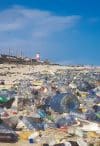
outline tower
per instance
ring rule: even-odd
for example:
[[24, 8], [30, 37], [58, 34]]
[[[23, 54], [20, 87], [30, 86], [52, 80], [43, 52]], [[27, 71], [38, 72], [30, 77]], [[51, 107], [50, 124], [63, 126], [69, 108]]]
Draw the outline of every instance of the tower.
[[40, 53], [37, 53], [35, 57], [36, 61], [40, 61]]

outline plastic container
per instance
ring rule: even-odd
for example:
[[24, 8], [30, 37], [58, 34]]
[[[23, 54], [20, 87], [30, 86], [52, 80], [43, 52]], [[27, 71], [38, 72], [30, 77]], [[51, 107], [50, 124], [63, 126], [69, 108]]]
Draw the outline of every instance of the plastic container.
[[36, 138], [39, 136], [39, 132], [38, 131], [34, 132], [34, 133], [30, 135], [28, 139], [29, 139], [29, 143], [35, 143]]
[[50, 102], [50, 105], [52, 109], [56, 112], [63, 113], [63, 112], [67, 113], [65, 112], [77, 111], [80, 105], [80, 104], [76, 96], [70, 93], [60, 93], [62, 94], [58, 94], [53, 97], [52, 98]]

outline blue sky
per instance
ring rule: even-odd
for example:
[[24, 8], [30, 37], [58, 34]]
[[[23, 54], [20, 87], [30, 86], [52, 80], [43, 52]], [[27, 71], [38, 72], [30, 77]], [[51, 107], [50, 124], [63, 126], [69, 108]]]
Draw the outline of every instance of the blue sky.
[[0, 51], [3, 53], [8, 52], [8, 48], [12, 48], [11, 49], [12, 54], [18, 54], [22, 51], [25, 56], [34, 57], [36, 52], [41, 52], [41, 58], [44, 59], [48, 58], [50, 60], [58, 63], [67, 64], [87, 64], [100, 65], [100, 27], [100, 0], [0, 0]]

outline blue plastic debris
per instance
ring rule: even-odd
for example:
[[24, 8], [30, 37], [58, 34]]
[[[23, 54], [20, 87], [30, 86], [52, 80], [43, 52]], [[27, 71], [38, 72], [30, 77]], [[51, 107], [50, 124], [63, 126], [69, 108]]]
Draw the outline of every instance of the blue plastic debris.
[[63, 112], [67, 113], [65, 112], [77, 111], [80, 105], [80, 104], [76, 96], [70, 93], [60, 93], [62, 94], [58, 94], [53, 97], [52, 98], [50, 102], [50, 105], [52, 109], [56, 112], [63, 113]]

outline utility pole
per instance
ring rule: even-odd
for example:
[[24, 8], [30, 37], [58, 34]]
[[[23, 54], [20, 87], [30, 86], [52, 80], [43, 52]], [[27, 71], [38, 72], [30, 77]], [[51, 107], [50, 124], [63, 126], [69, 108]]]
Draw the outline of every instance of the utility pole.
[[23, 58], [23, 53], [21, 49], [21, 58]]
[[11, 53], [11, 49], [9, 47], [9, 52], [8, 54], [10, 57]]

